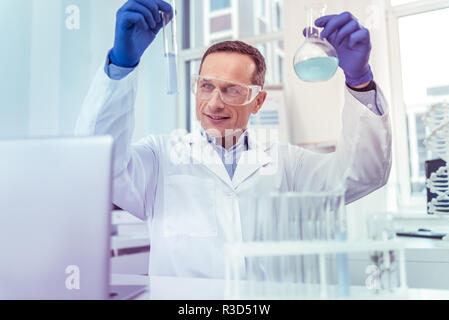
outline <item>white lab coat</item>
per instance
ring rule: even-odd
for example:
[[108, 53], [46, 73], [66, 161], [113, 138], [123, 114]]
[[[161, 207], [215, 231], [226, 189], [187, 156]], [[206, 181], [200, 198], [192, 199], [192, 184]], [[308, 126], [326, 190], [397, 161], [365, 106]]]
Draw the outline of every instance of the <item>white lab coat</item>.
[[[330, 190], [342, 184], [345, 188], [346, 203], [354, 201], [383, 186], [388, 178], [391, 165], [391, 133], [388, 107], [383, 102], [384, 116], [376, 116], [346, 90], [343, 112], [343, 128], [337, 151], [330, 154], [317, 154], [296, 146], [274, 142], [264, 143], [255, 140], [254, 135], [249, 132], [249, 150], [243, 153], [231, 180], [218, 154], [200, 133], [174, 136], [148, 136], [131, 145], [134, 122], [134, 105], [137, 87], [137, 70], [119, 81], [109, 79], [101, 67], [96, 75], [81, 111], [76, 128], [76, 135], [111, 135], [115, 138], [113, 200], [115, 204], [136, 216], [148, 221], [151, 241], [149, 275], [168, 276], [224, 278], [223, 244], [228, 240], [242, 239], [241, 223], [236, 223], [245, 212], [239, 199], [250, 193], [262, 193], [272, 191], [313, 191]], [[235, 223], [231, 234], [225, 226], [230, 226], [231, 220]]]

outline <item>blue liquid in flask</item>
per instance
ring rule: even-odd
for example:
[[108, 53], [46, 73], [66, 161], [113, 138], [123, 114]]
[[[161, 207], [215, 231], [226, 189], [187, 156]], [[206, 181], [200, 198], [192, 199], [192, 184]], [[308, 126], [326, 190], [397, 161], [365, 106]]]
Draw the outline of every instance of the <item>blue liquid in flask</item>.
[[177, 70], [176, 57], [174, 53], [167, 53], [169, 54], [165, 54], [165, 56], [167, 67], [167, 94], [171, 95], [173, 94], [177, 94], [178, 92]]
[[297, 63], [294, 67], [295, 71], [299, 78], [305, 81], [312, 82], [326, 81], [333, 77], [338, 67], [339, 63], [338, 58], [334, 57], [316, 57]]

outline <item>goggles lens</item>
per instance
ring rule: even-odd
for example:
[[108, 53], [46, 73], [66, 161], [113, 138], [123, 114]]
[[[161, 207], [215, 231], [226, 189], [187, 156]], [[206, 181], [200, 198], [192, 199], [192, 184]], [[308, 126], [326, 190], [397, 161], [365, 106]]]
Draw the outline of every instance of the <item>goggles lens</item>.
[[196, 95], [198, 99], [205, 100], [210, 100], [217, 89], [222, 100], [226, 104], [237, 106], [250, 104], [261, 90], [261, 86], [250, 86], [226, 80], [210, 77], [194, 75], [192, 78], [192, 92]]

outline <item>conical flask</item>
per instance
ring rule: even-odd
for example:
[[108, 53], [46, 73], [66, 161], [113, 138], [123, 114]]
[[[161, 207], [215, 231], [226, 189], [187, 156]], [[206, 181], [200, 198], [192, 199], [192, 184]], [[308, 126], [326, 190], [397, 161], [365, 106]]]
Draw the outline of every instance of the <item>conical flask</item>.
[[306, 6], [308, 27], [306, 29], [306, 40], [297, 51], [294, 58], [294, 68], [295, 72], [300, 79], [307, 82], [317, 82], [326, 81], [332, 78], [336, 72], [339, 62], [335, 48], [324, 38], [321, 38], [320, 31], [314, 24], [315, 20], [325, 15], [327, 7], [325, 4], [320, 3], [310, 6]]

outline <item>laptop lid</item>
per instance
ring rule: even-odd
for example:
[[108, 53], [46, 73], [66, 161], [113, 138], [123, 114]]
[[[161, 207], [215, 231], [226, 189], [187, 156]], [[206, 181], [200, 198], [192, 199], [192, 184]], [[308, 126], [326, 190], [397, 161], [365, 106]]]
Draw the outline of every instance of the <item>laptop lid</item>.
[[111, 203], [112, 138], [107, 136], [94, 137], [0, 140], [0, 251], [2, 255], [0, 262], [0, 299], [107, 299], [109, 295], [109, 282]]

